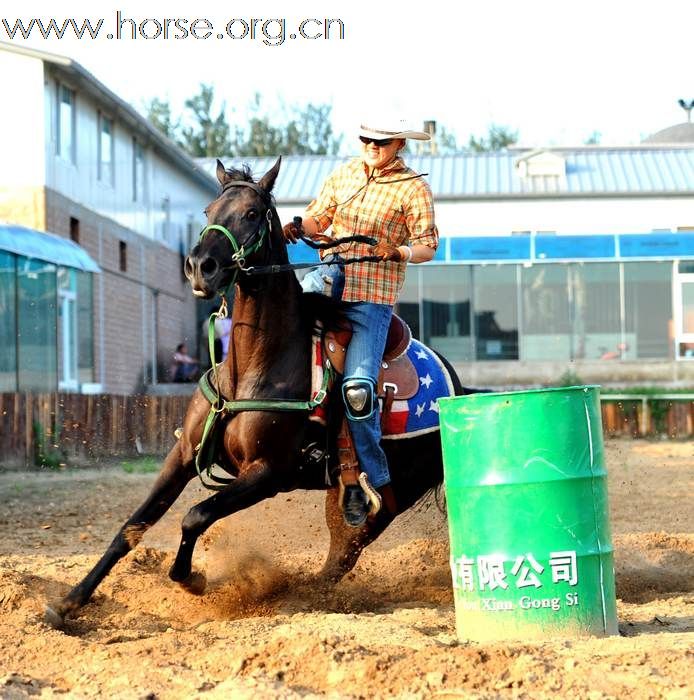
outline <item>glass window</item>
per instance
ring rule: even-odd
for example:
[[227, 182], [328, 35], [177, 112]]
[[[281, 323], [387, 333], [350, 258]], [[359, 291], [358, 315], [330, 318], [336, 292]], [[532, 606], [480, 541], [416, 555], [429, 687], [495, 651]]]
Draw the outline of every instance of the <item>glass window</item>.
[[132, 173], [133, 185], [133, 201], [139, 202], [143, 202], [145, 198], [144, 159], [144, 151], [140, 143], [135, 139], [133, 139], [133, 168]]
[[628, 346], [626, 356], [632, 358], [667, 358], [672, 354], [670, 338], [672, 314], [672, 295], [671, 278], [672, 264], [668, 262], [640, 262], [638, 263], [624, 263], [625, 316], [625, 341]]
[[569, 266], [571, 303], [573, 325], [572, 344], [572, 359], [621, 359], [630, 348], [623, 345], [621, 329], [619, 269], [618, 263], [576, 263]]
[[55, 391], [57, 387], [56, 352], [57, 329], [56, 324], [56, 266], [40, 261], [18, 257], [17, 262], [18, 324], [18, 390], [23, 391]]
[[99, 115], [99, 130], [98, 153], [98, 176], [101, 181], [112, 185], [114, 180], [114, 163], [113, 150], [114, 146], [113, 137], [113, 121], [107, 118], [103, 115]]
[[57, 99], [58, 103], [57, 114], [58, 123], [57, 134], [57, 154], [62, 158], [73, 163], [75, 162], [75, 114], [74, 109], [75, 99], [74, 92], [62, 84], [57, 84]]
[[395, 309], [395, 313], [405, 320], [412, 332], [414, 338], [420, 339], [419, 296], [419, 277], [420, 269], [412, 265], [408, 266], [404, 284], [401, 290]]
[[16, 392], [16, 347], [17, 335], [16, 322], [16, 287], [15, 256], [4, 252], [0, 251], [0, 392]]
[[94, 381], [94, 349], [93, 326], [93, 274], [76, 270], [77, 294], [77, 332], [78, 346], [77, 353], [78, 375], [80, 384]]
[[566, 360], [571, 358], [571, 330], [568, 289], [568, 266], [559, 264], [545, 264], [521, 268], [522, 290], [522, 330], [520, 356], [522, 360]]
[[481, 360], [501, 360], [518, 359], [518, 316], [517, 269], [516, 265], [499, 265], [497, 266], [477, 266], [473, 267], [475, 335], [476, 359]]
[[427, 266], [422, 268], [422, 341], [452, 361], [468, 361], [474, 358], [470, 328], [471, 287], [469, 266]]
[[57, 330], [58, 342], [57, 346], [58, 358], [58, 373], [59, 389], [76, 390], [78, 386], [77, 369], [77, 352], [76, 271], [70, 268], [59, 267], [57, 271], [58, 299], [58, 319]]

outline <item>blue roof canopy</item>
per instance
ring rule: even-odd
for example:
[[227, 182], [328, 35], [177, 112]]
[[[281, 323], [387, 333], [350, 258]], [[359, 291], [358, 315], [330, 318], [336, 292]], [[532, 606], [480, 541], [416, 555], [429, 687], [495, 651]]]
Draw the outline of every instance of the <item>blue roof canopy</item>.
[[38, 231], [14, 224], [0, 224], [0, 249], [11, 253], [89, 272], [102, 272], [98, 265], [83, 248], [72, 241], [53, 234]]

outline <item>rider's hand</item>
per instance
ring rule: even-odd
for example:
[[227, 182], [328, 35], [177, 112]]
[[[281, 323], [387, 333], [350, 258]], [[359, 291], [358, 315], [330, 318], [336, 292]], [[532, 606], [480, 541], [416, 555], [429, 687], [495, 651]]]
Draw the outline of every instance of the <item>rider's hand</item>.
[[397, 247], [385, 242], [381, 242], [374, 246], [370, 250], [370, 254], [381, 259], [383, 261], [391, 261], [400, 262], [403, 258], [401, 251]]
[[285, 224], [283, 228], [283, 234], [286, 242], [294, 244], [305, 234], [301, 225], [301, 224], [293, 220], [292, 222]]

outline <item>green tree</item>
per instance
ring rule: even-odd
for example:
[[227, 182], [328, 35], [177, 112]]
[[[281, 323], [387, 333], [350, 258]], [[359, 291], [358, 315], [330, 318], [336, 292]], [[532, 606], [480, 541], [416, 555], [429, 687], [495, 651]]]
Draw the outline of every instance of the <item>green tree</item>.
[[586, 139], [584, 142], [584, 145], [597, 145], [601, 143], [602, 136], [601, 132], [594, 130]]
[[177, 141], [178, 137], [178, 131], [180, 127], [180, 120], [173, 121], [172, 116], [170, 103], [166, 100], [161, 100], [155, 97], [145, 104], [146, 116], [150, 123], [167, 137], [173, 141]]
[[212, 85], [201, 84], [199, 93], [185, 101], [185, 106], [193, 115], [192, 124], [184, 127], [181, 131], [180, 142], [184, 149], [193, 157], [223, 157], [233, 155], [231, 131], [225, 115], [226, 106], [223, 101], [216, 116], [213, 114], [214, 90]]
[[471, 136], [468, 143], [468, 148], [475, 152], [486, 152], [503, 150], [518, 141], [518, 132], [512, 130], [508, 127], [500, 125], [490, 124], [487, 135], [480, 137]]

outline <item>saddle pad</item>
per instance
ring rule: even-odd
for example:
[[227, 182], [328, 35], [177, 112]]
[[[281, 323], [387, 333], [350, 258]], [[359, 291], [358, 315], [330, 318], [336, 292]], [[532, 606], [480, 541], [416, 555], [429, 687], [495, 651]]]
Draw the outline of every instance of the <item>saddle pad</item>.
[[383, 425], [383, 439], [394, 439], [412, 437], [439, 429], [439, 420], [437, 398], [454, 396], [455, 393], [450, 375], [441, 361], [433, 351], [413, 338], [406, 353], [415, 368], [419, 382], [419, 388], [413, 396], [406, 400], [395, 399]]

